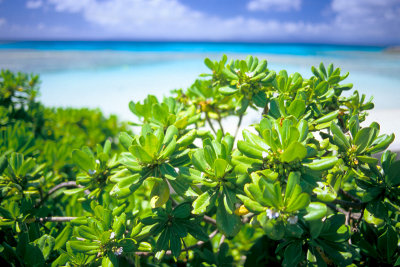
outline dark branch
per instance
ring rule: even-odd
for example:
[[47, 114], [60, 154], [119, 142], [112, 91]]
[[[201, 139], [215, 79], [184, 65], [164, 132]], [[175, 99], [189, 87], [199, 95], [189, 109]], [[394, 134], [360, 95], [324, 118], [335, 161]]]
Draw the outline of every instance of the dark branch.
[[339, 193], [355, 202], [359, 203], [363, 202], [360, 199], [354, 196], [346, 191], [342, 190], [344, 189], [339, 189]]
[[348, 217], [355, 220], [358, 220], [362, 218], [362, 214], [360, 213], [355, 213], [347, 211], [345, 209], [338, 207], [335, 205], [331, 203], [326, 203], [327, 206], [337, 211], [337, 212], [341, 212], [341, 213], [345, 214], [346, 218]]
[[345, 200], [336, 199], [331, 203], [337, 204], [341, 206], [346, 208], [363, 209], [365, 207], [366, 203], [360, 202], [345, 201]]
[[204, 215], [203, 220], [208, 223], [215, 225], [216, 225], [216, 220], [208, 216]]
[[[41, 206], [50, 196], [58, 190], [65, 187], [74, 187], [78, 188], [83, 187], [83, 186], [76, 184], [76, 181], [67, 181], [69, 182], [64, 182], [57, 185], [50, 189], [47, 193], [35, 206], [35, 208], [37, 208]], [[85, 193], [87, 193], [86, 190]]]
[[69, 182], [64, 182], [57, 185], [52, 188], [48, 191], [48, 195], [50, 195], [57, 191], [58, 190], [64, 187], [72, 187], [81, 188], [84, 186], [76, 184], [76, 181], [67, 181]]
[[34, 218], [28, 219], [27, 223], [40, 222], [42, 223], [47, 222], [70, 222], [70, 221], [75, 219], [78, 217], [59, 217], [56, 216], [52, 217], [48, 217], [38, 218]]

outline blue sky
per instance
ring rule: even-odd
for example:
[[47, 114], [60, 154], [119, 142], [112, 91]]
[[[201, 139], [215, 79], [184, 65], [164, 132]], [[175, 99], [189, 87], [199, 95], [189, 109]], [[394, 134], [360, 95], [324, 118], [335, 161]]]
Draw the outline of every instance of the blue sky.
[[235, 41], [328, 43], [351, 44], [382, 45], [400, 44], [400, 0], [0, 0], [0, 39], [93, 39], [102, 40], [106, 39], [139, 40]]

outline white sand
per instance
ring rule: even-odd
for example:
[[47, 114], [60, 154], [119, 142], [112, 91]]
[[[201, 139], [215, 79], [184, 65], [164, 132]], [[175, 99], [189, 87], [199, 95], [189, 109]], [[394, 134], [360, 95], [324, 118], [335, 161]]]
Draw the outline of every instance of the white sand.
[[[138, 101], [142, 100], [149, 94], [153, 94], [159, 97], [170, 95], [169, 90], [179, 88], [186, 88], [203, 72], [210, 73], [203, 63], [204, 57], [208, 56], [219, 60], [222, 54], [167, 53], [142, 53], [107, 51], [0, 51], [0, 67], [30, 72], [34, 71], [40, 73], [42, 82], [40, 99], [48, 106], [63, 106], [101, 108], [105, 114], [118, 114], [122, 120], [131, 120], [135, 119], [134, 115], [129, 111], [128, 104], [131, 100]], [[374, 96], [375, 109], [370, 114], [364, 126], [376, 120], [381, 126], [381, 133], [394, 133], [398, 138], [394, 142], [400, 151], [400, 108], [398, 104], [400, 100], [400, 78], [398, 74], [400, 70], [400, 55], [394, 55], [382, 53], [354, 52], [343, 52], [335, 51], [331, 56], [326, 54], [314, 56], [274, 55], [257, 55], [268, 60], [270, 69], [278, 70], [285, 69], [290, 73], [297, 72], [308, 78], [311, 74], [310, 66], [316, 66], [322, 61], [326, 63], [334, 62], [336, 66], [340, 66], [344, 72], [350, 71], [350, 75], [346, 82], [354, 83], [354, 89], [369, 97]], [[249, 116], [243, 121], [243, 125], [250, 125], [258, 115], [254, 114]], [[230, 120], [225, 124], [233, 131], [236, 125], [236, 120]], [[230, 58], [245, 58], [243, 54], [230, 55]]]

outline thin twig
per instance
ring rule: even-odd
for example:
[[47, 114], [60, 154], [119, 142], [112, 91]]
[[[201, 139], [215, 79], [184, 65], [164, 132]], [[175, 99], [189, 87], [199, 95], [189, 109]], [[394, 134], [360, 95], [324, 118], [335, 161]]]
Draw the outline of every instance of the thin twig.
[[56, 191], [64, 187], [72, 187], [81, 188], [84, 186], [76, 184], [76, 181], [67, 181], [69, 182], [64, 182], [57, 185], [52, 188], [48, 191], [48, 195], [50, 195], [54, 193]]
[[347, 192], [347, 191], [342, 190], [344, 189], [339, 189], [339, 193], [350, 199], [355, 202], [359, 203], [363, 202], [361, 200]]
[[219, 245], [220, 246], [224, 243], [225, 239], [225, 235], [222, 235], [220, 240]]
[[360, 202], [345, 201], [345, 200], [336, 199], [332, 202], [335, 204], [338, 204], [344, 207], [348, 208], [363, 209], [361, 208], [365, 207], [366, 203]]
[[234, 140], [235, 140], [237, 136], [242, 122], [243, 116], [243, 115], [242, 113], [239, 117], [239, 119], [236, 130], [234, 136]]
[[223, 135], [224, 135], [224, 130], [223, 126], [221, 122], [221, 116], [219, 112], [217, 112], [218, 116], [218, 117], [217, 121], [221, 130]]
[[215, 225], [216, 225], [216, 220], [208, 216], [204, 215], [203, 220], [208, 223]]
[[[50, 189], [45, 196], [41, 198], [41, 200], [33, 207], [37, 208], [41, 206], [50, 196], [58, 190], [65, 187], [72, 187], [81, 188], [84, 186], [76, 184], [76, 181], [67, 181], [69, 182], [64, 182], [57, 185]], [[88, 190], [85, 190], [85, 193], [88, 194], [86, 191]]]
[[209, 117], [207, 112], [205, 112], [206, 118], [207, 121], [210, 126], [210, 127], [216, 136], [217, 134], [217, 133]]
[[70, 221], [75, 219], [78, 217], [61, 217], [53, 216], [55, 217], [50, 217], [36, 218], [32, 218], [27, 221], [27, 223], [40, 222], [42, 223], [47, 222], [70, 222]]
[[360, 220], [358, 219], [362, 218], [362, 214], [360, 213], [352, 213], [352, 212], [350, 213], [342, 208], [338, 207], [335, 205], [331, 203], [326, 203], [327, 206], [337, 211], [338, 212], [340, 212], [344, 214], [349, 216], [349, 218], [356, 220]]
[[190, 262], [189, 261], [189, 254], [188, 247], [187, 247], [185, 242], [184, 239], [181, 239], [185, 249], [186, 255], [186, 263]]

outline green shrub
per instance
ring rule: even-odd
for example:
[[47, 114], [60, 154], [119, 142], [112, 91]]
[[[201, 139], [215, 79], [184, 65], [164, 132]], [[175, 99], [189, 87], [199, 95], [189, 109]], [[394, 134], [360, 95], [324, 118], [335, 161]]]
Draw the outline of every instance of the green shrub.
[[[1, 185], [0, 256], [12, 265], [149, 266], [159, 265], [222, 266], [238, 265], [251, 266], [271, 265], [300, 266], [381, 266], [400, 265], [399, 238], [399, 209], [400, 161], [396, 161], [396, 154], [386, 150], [394, 139], [394, 135], [379, 134], [379, 124], [375, 122], [368, 126], [361, 126], [373, 104], [357, 92], [343, 96], [343, 92], [352, 90], [352, 85], [341, 83], [348, 76], [332, 65], [311, 68], [313, 75], [307, 79], [296, 73], [289, 75], [283, 70], [278, 73], [267, 69], [267, 62], [250, 56], [243, 60], [229, 61], [225, 56], [219, 62], [206, 59], [205, 63], [213, 74], [205, 74], [188, 89], [174, 91], [175, 96], [160, 100], [150, 95], [142, 102], [128, 104], [131, 110], [138, 118], [136, 135], [126, 131], [126, 125], [118, 126], [115, 118], [107, 120], [90, 110], [45, 110], [42, 135], [34, 135], [22, 121], [2, 128], [4, 138], [1, 144], [0, 177]], [[259, 120], [242, 131], [223, 129], [229, 116], [237, 117], [239, 129], [249, 107], [259, 112]], [[383, 151], [380, 160], [373, 156]]]

